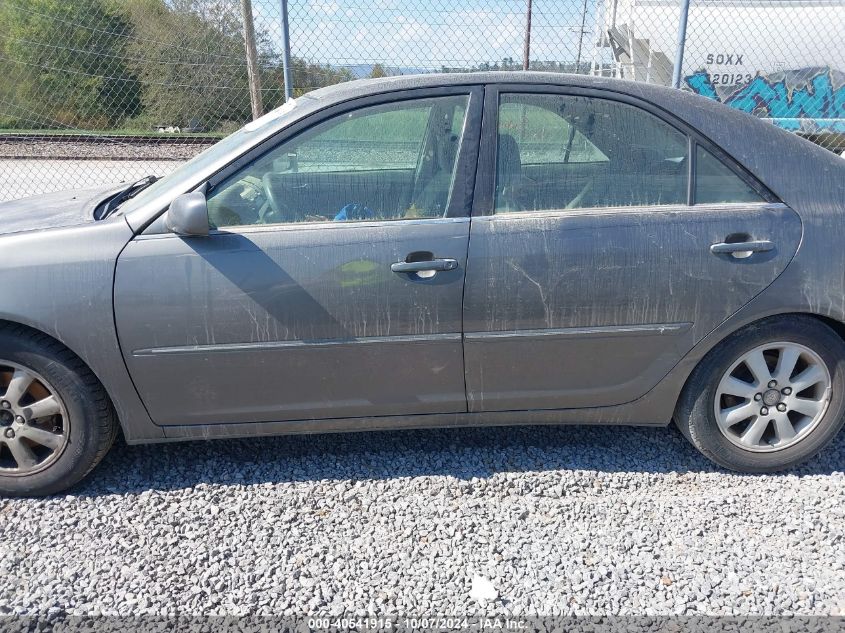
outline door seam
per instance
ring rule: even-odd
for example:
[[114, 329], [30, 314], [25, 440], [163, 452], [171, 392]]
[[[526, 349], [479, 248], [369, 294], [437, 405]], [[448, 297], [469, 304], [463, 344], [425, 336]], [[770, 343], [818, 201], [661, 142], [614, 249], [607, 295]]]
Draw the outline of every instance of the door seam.
[[474, 165], [470, 171], [473, 180], [468, 212], [469, 219], [467, 233], [466, 252], [461, 299], [461, 350], [462, 354], [465, 409], [466, 414], [470, 412], [470, 406], [467, 379], [467, 367], [465, 330], [466, 310], [465, 302], [467, 285], [469, 274], [471, 241], [473, 221], [473, 210], [475, 205], [476, 191], [479, 185], [478, 170], [481, 150], [484, 145], [484, 122], [487, 98], [487, 85], [481, 85], [480, 115], [477, 140], [474, 156]]

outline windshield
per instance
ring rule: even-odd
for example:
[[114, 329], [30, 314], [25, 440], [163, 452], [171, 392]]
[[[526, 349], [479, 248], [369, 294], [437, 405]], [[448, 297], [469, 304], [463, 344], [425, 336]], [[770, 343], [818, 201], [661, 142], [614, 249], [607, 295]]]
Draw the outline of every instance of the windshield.
[[145, 188], [136, 196], [127, 201], [119, 208], [118, 213], [125, 213], [144, 204], [147, 200], [151, 200], [160, 193], [192, 172], [202, 171], [239, 146], [246, 145], [250, 139], [259, 138], [269, 129], [275, 126], [278, 120], [293, 111], [296, 106], [296, 100], [291, 99], [280, 107], [249, 123], [242, 128], [209, 147], [186, 162], [168, 175], [159, 179], [151, 185]]

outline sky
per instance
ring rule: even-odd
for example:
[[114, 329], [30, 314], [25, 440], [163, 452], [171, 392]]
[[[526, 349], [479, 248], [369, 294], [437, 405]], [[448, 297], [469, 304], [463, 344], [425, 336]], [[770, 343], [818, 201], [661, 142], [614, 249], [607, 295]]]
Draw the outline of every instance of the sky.
[[[509, 57], [519, 64], [522, 59], [527, 0], [289, 0], [292, 55], [336, 66], [379, 63], [414, 69], [434, 69], [500, 61]], [[532, 15], [532, 59], [568, 62], [576, 59], [584, 0], [535, 0]], [[272, 35], [278, 35], [279, 0], [255, 0], [256, 23], [264, 25]], [[587, 1], [586, 29], [592, 33], [594, 0]], [[587, 60], [592, 52], [592, 35], [586, 35], [582, 59]]]

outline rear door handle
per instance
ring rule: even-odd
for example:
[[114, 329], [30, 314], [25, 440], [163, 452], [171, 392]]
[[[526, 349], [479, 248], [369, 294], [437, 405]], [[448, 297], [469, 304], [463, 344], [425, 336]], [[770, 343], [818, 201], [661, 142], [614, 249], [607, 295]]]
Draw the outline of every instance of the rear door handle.
[[396, 273], [414, 273], [430, 271], [434, 272], [447, 271], [456, 269], [458, 265], [457, 260], [448, 258], [442, 259], [434, 259], [422, 261], [403, 262], [396, 262], [391, 265], [391, 270]]
[[738, 258], [746, 257], [755, 252], [766, 252], [774, 249], [774, 243], [768, 240], [755, 240], [757, 241], [735, 242], [727, 243], [727, 242], [712, 244], [709, 251], [714, 254], [730, 254]]

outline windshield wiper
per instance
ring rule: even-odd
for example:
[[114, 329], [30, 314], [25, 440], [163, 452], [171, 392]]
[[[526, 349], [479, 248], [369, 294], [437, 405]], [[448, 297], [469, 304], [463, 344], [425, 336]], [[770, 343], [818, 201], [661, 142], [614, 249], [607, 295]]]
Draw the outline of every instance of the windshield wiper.
[[110, 199], [101, 207], [101, 211], [97, 219], [103, 219], [107, 217], [118, 208], [121, 204], [130, 199], [157, 181], [158, 177], [154, 175], [149, 175], [131, 184], [127, 187], [119, 192]]

